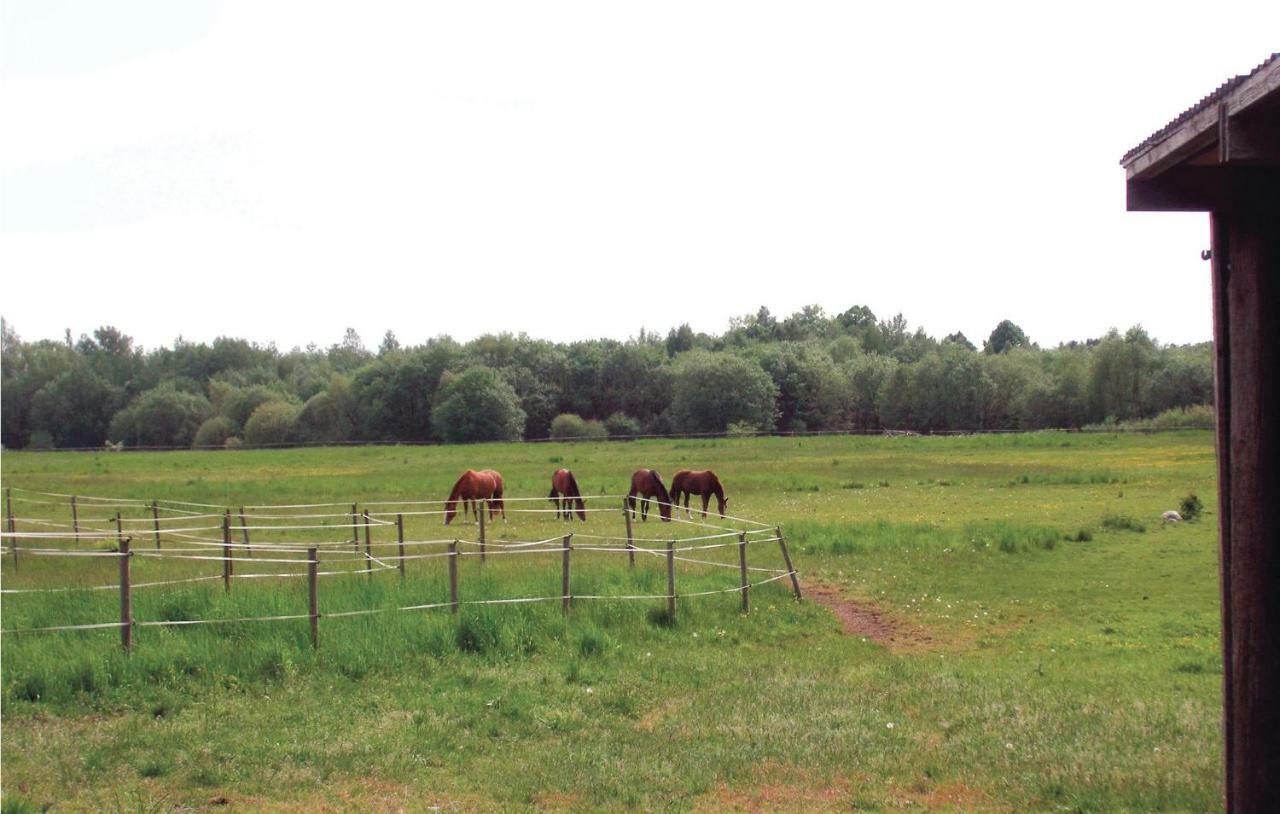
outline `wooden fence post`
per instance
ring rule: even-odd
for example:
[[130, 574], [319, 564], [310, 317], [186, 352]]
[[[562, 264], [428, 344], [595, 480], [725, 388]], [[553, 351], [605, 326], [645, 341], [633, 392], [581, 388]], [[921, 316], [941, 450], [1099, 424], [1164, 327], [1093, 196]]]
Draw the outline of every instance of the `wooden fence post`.
[[357, 503], [351, 504], [351, 523], [353, 534], [353, 550], [359, 553], [359, 544], [360, 540], [359, 535], [358, 522]]
[[155, 547], [158, 551], [161, 547], [161, 534], [159, 517], [158, 512], [158, 501], [153, 499], [151, 506], [153, 517], [153, 530]]
[[73, 532], [75, 543], [78, 545], [80, 541], [78, 519], [77, 497], [73, 495], [70, 499], [70, 505], [73, 524]]
[[739, 536], [739, 556], [742, 612], [749, 613], [749, 597], [750, 583], [748, 578], [747, 557], [747, 541], [745, 532], [741, 532]]
[[120, 545], [122, 545], [124, 539], [122, 529], [122, 521], [120, 512], [116, 512], [115, 517], [115, 522], [117, 534], [117, 550], [119, 550]]
[[635, 562], [635, 547], [633, 541], [632, 521], [628, 508], [629, 498], [623, 497], [623, 516], [625, 521], [629, 566], [634, 568]]
[[667, 607], [668, 617], [669, 621], [674, 622], [676, 610], [675, 579], [675, 569], [674, 550], [675, 540], [670, 540], [667, 545], [667, 570], [668, 584]]
[[488, 501], [486, 500], [480, 504], [479, 519], [479, 545], [481, 562], [484, 562], [486, 558], [486, 516], [488, 512]]
[[451, 613], [456, 615], [459, 609], [458, 592], [458, 570], [457, 566], [458, 552], [458, 540], [450, 541], [449, 548], [449, 579], [450, 591]]
[[15, 532], [15, 522], [12, 509], [11, 496], [11, 489], [6, 487], [6, 498], [7, 526], [10, 537], [9, 541], [13, 557], [13, 567], [16, 572], [18, 568], [18, 543]]
[[308, 576], [309, 598], [309, 619], [311, 642], [314, 649], [318, 649], [318, 621], [319, 617], [318, 606], [318, 555], [317, 548], [308, 548]]
[[120, 553], [119, 560], [120, 605], [121, 609], [121, 640], [122, 646], [126, 653], [131, 652], [133, 620], [131, 606], [131, 585], [130, 564], [131, 556], [128, 539], [122, 539], [119, 543], [118, 548]]
[[245, 516], [244, 507], [240, 507], [239, 512], [239, 518], [242, 530], [246, 556], [252, 557], [252, 550], [250, 544], [250, 538], [249, 531]]
[[230, 510], [226, 508], [223, 519], [223, 578], [225, 591], [229, 592], [231, 588], [232, 564], [232, 557], [230, 523]]
[[562, 554], [563, 563], [562, 570], [562, 611], [566, 616], [569, 612], [571, 604], [570, 581], [571, 534], [563, 537], [562, 542], [563, 553]]
[[398, 553], [399, 559], [398, 565], [400, 577], [402, 581], [406, 576], [405, 568], [404, 529], [403, 513], [397, 513], [397, 522]]
[[371, 549], [371, 531], [368, 511], [366, 509], [362, 515], [364, 526], [364, 536], [366, 563], [366, 571], [369, 579], [372, 579], [373, 573], [373, 561]]
[[785, 539], [779, 526], [775, 528], [783, 557], [792, 582], [794, 595], [796, 599], [801, 599], [801, 592], [797, 575], [790, 558]]

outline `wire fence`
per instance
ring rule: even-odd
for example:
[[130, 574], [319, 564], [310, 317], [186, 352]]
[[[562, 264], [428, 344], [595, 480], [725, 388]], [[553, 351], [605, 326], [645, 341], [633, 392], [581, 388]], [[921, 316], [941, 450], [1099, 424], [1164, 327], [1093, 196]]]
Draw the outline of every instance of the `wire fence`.
[[[526, 505], [546, 498], [509, 498], [480, 502], [474, 519], [475, 538], [406, 535], [406, 519], [446, 516], [448, 501], [390, 500], [225, 506], [170, 499], [149, 500], [45, 492], [11, 487], [6, 493], [6, 528], [0, 533], [1, 595], [17, 600], [39, 594], [118, 591], [122, 600], [120, 620], [0, 629], [0, 635], [118, 629], [128, 651], [135, 628], [309, 620], [313, 645], [318, 646], [318, 621], [324, 619], [447, 608], [456, 614], [461, 607], [561, 601], [566, 615], [575, 601], [665, 601], [670, 618], [675, 618], [677, 600], [739, 593], [743, 610], [748, 610], [751, 588], [790, 578], [795, 597], [800, 598], [800, 584], [780, 527], [730, 515], [678, 517], [679, 506], [671, 506], [671, 521], [678, 534], [643, 536], [632, 527], [638, 511], [623, 495], [584, 496], [590, 516], [622, 515], [618, 533], [573, 532], [535, 539], [494, 539], [488, 528], [499, 513], [543, 521], [562, 511]], [[305, 579], [308, 583], [309, 613], [170, 620], [135, 618], [132, 608], [133, 591], [220, 581], [228, 594], [240, 580]], [[403, 581], [407, 563], [435, 559], [448, 561], [449, 601], [320, 612], [319, 579], [397, 572]], [[459, 560], [513, 556], [553, 557], [560, 560], [562, 581], [559, 594], [529, 597], [459, 598]], [[637, 559], [666, 562], [667, 589], [664, 593], [574, 594], [570, 586], [573, 553], [624, 557], [633, 569]], [[12, 587], [26, 557], [113, 560], [118, 564], [118, 579], [97, 584]], [[676, 563], [714, 573], [732, 570], [738, 578], [729, 586], [694, 591], [676, 591]], [[221, 573], [133, 582], [135, 564], [168, 562], [219, 568]], [[748, 549], [776, 545], [786, 566], [782, 568], [748, 564]], [[707, 558], [726, 549], [737, 549], [737, 563]], [[373, 540], [373, 534], [394, 532], [396, 538]]]

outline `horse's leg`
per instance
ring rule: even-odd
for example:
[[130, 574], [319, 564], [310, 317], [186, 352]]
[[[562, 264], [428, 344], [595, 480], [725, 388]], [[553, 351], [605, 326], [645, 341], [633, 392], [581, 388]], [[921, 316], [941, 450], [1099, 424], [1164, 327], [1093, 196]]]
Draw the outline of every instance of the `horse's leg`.
[[704, 494], [701, 496], [702, 504], [702, 511], [701, 516], [706, 519], [707, 516], [707, 512], [709, 501], [709, 494]]
[[647, 515], [650, 503], [650, 498], [646, 496], [642, 496], [641, 505], [642, 512], [641, 513], [641, 520], [647, 522]]
[[632, 520], [634, 520], [636, 516], [636, 492], [634, 488], [627, 494], [627, 504], [630, 510]]

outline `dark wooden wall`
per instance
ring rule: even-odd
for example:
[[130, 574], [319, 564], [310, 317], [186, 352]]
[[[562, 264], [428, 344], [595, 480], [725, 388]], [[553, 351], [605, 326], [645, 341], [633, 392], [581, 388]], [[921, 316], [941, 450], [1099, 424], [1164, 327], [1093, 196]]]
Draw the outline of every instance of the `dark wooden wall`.
[[1212, 235], [1220, 515], [1221, 578], [1223, 619], [1226, 800], [1229, 812], [1280, 812], [1280, 490], [1277, 475], [1280, 465], [1280, 183], [1265, 172], [1239, 185], [1211, 213]]

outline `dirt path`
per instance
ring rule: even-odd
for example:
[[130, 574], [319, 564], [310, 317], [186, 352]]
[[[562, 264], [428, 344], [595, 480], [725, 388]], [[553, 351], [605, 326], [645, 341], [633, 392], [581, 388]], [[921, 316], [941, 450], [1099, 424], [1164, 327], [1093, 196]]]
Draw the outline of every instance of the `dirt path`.
[[857, 602], [847, 597], [836, 587], [826, 584], [809, 581], [804, 584], [805, 596], [832, 610], [840, 620], [844, 634], [867, 638], [892, 649], [926, 649], [934, 642], [927, 631], [910, 627], [892, 618], [884, 612], [869, 605]]

